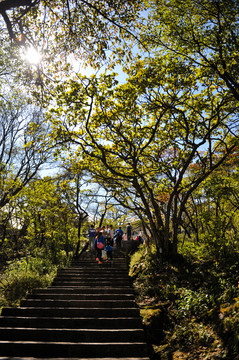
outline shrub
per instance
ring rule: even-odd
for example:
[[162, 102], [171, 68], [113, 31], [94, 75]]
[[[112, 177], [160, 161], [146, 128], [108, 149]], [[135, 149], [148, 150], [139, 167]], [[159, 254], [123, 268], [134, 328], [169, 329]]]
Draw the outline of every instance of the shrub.
[[14, 305], [18, 304], [18, 301], [25, 297], [29, 293], [31, 293], [34, 289], [49, 286], [52, 280], [49, 276], [40, 276], [36, 274], [29, 272], [30, 273], [22, 274], [17, 277], [11, 277], [11, 279], [6, 282], [5, 281], [5, 286], [3, 288], [4, 298], [5, 298], [8, 305]]
[[131, 257], [130, 268], [130, 274], [133, 279], [135, 289], [138, 295], [137, 300], [145, 328], [148, 341], [154, 350], [151, 355], [153, 359], [168, 360], [176, 359], [178, 355], [188, 360], [205, 359], [211, 360], [234, 359], [239, 351], [239, 319], [238, 314], [239, 304], [238, 269], [239, 259], [237, 253], [219, 260], [215, 258], [210, 258], [207, 252], [203, 258], [202, 247], [197, 255], [181, 256], [178, 260], [164, 261], [163, 266], [159, 264], [155, 247], [147, 253], [145, 248], [141, 246], [138, 251]]
[[49, 286], [56, 274], [57, 269], [56, 265], [54, 265], [46, 259], [41, 258], [29, 257], [25, 257], [20, 260], [14, 261], [9, 264], [7, 268], [3, 273], [1, 277], [0, 289], [1, 297], [1, 306], [14, 306], [18, 305], [20, 300], [30, 293], [36, 288]]
[[181, 293], [180, 299], [178, 303], [178, 317], [180, 318], [182, 317], [195, 316], [199, 319], [202, 319], [206, 317], [210, 309], [214, 306], [213, 297], [210, 295], [206, 293], [201, 290], [195, 291], [188, 289], [180, 289], [180, 293]]

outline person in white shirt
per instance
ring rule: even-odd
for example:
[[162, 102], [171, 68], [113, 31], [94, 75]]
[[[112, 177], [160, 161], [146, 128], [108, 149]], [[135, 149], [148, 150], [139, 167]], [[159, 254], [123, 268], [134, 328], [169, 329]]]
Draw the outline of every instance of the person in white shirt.
[[110, 236], [111, 246], [113, 246], [113, 242], [114, 232], [113, 225], [110, 225], [109, 232]]
[[92, 250], [93, 248], [94, 240], [95, 242], [96, 231], [93, 224], [92, 226], [91, 224], [91, 226], [88, 232], [89, 238], [89, 250]]

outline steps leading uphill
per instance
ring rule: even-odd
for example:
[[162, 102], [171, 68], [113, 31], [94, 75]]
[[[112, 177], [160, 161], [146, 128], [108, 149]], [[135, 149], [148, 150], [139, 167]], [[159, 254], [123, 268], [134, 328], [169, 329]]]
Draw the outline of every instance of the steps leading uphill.
[[145, 341], [141, 322], [128, 275], [128, 271], [125, 258], [122, 254], [116, 254], [113, 262], [110, 266], [104, 262], [100, 266], [96, 261], [93, 253], [88, 252], [82, 255], [79, 260], [75, 260], [69, 268], [60, 271], [51, 286], [46, 289], [38, 290], [26, 299], [22, 300], [19, 308], [3, 308], [0, 318], [0, 359], [48, 358], [54, 359], [58, 358], [93, 359], [135, 359], [147, 360], [147, 345]]

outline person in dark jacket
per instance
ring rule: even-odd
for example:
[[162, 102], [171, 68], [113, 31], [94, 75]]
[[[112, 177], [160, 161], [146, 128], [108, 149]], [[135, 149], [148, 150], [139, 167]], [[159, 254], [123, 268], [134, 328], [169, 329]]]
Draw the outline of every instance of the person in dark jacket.
[[129, 222], [126, 227], [127, 240], [130, 241], [131, 240], [132, 232], [132, 227]]
[[107, 256], [107, 261], [110, 262], [112, 261], [113, 257], [113, 248], [112, 243], [110, 239], [109, 238], [106, 242], [106, 246], [105, 249]]
[[122, 236], [123, 236], [123, 232], [120, 227], [119, 229], [117, 229], [115, 234], [114, 239], [116, 243], [116, 249], [119, 250], [120, 250], [121, 246]]

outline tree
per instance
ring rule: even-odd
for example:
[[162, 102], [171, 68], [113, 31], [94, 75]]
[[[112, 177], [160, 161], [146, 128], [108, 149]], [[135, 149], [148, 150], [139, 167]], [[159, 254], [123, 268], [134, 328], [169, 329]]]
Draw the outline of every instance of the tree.
[[238, 249], [238, 219], [239, 202], [238, 191], [238, 150], [235, 150], [221, 166], [199, 186], [196, 192], [192, 194], [188, 206], [188, 214], [190, 219], [191, 231], [192, 236], [196, 231], [197, 241], [206, 246], [206, 251], [215, 258], [225, 258], [227, 254], [232, 252]]
[[14, 47], [20, 47], [20, 51], [25, 52], [30, 48], [33, 48], [41, 54], [42, 58], [40, 63], [35, 66], [35, 68], [29, 67], [30, 76], [34, 79], [33, 84], [38, 85], [45, 91], [48, 85], [50, 89], [52, 81], [60, 81], [65, 71], [67, 76], [69, 76], [69, 57], [74, 58], [81, 66], [84, 60], [96, 69], [106, 62], [107, 54], [117, 53], [126, 54], [131, 47], [130, 43], [124, 43], [123, 47], [118, 47], [124, 38], [136, 37], [135, 32], [138, 15], [143, 6], [142, 1], [122, 0], [111, 1], [105, 0], [96, 1], [78, 0], [51, 1], [39, 0], [23, 0], [19, 1], [5, 0], [0, 2], [0, 13], [2, 17], [1, 22], [7, 33]]
[[[59, 176], [59, 190], [60, 190], [65, 203], [67, 203], [72, 212], [76, 214], [77, 230], [77, 235], [78, 239], [75, 251], [75, 255], [78, 256], [79, 251], [82, 244], [82, 232], [84, 224], [90, 222], [101, 227], [103, 223], [108, 217], [109, 211], [114, 210], [114, 203], [112, 203], [113, 196], [107, 193], [103, 187], [99, 184], [94, 183], [94, 179], [92, 179], [89, 173], [84, 169], [80, 171], [79, 167], [75, 165], [73, 161], [70, 166], [71, 161], [67, 160], [63, 155], [61, 169], [62, 170]], [[118, 215], [119, 213], [119, 209], [117, 209]]]
[[238, 1], [230, 0], [214, 0], [210, 1], [202, 0], [187, 0], [183, 2], [179, 0], [162, 0], [149, 2], [152, 10], [147, 23], [147, 29], [142, 30], [142, 38], [153, 51], [158, 52], [164, 51], [178, 59], [183, 59], [184, 63], [191, 67], [204, 82], [214, 86], [218, 92], [227, 90], [236, 100], [239, 100], [239, 95], [238, 70], [239, 48], [238, 31], [239, 18]]
[[88, 218], [89, 214], [88, 213], [88, 208], [89, 206], [88, 201], [84, 196], [82, 189], [86, 183], [81, 172], [74, 174], [71, 170], [69, 166], [65, 166], [63, 171], [59, 177], [59, 189], [62, 195], [62, 198], [64, 201], [75, 215], [75, 225], [77, 229], [77, 241], [75, 249], [75, 256], [79, 256], [78, 255], [80, 249], [81, 243], [82, 228], [84, 223]]
[[15, 199], [16, 212], [19, 218], [28, 220], [27, 230], [25, 236], [25, 247], [28, 253], [35, 256], [39, 252], [56, 263], [64, 250], [68, 253], [70, 248], [72, 252], [77, 243], [77, 229], [76, 225], [77, 219], [76, 215], [65, 201], [62, 195], [62, 189], [66, 183], [60, 179], [48, 176], [41, 179], [36, 179], [30, 183], [23, 190]]
[[[215, 1], [207, 2], [203, 0], [181, 2], [177, 0], [165, 1], [152, 1], [148, 6], [150, 14], [144, 28], [141, 20], [141, 43], [151, 52], [149, 56], [142, 59], [137, 55], [131, 65], [127, 64], [129, 78], [125, 85], [118, 87], [113, 76], [94, 77], [88, 80], [79, 75], [59, 86], [52, 93], [54, 102], [56, 94], [57, 109], [52, 111], [50, 115], [54, 129], [55, 145], [71, 143], [79, 145], [74, 161], [79, 163], [79, 171], [88, 169], [94, 178], [124, 206], [138, 214], [147, 223], [158, 248], [158, 252], [162, 251], [169, 252], [172, 244], [173, 251], [177, 253], [177, 234], [187, 210], [186, 205], [191, 195], [205, 179], [223, 163], [236, 147], [238, 140], [238, 97], [237, 93], [238, 67], [238, 7], [234, 1]], [[105, 58], [106, 47], [112, 46], [111, 50], [113, 54], [118, 53], [117, 61], [121, 61], [125, 53], [125, 48], [115, 49], [115, 44], [131, 32], [118, 25], [127, 24], [137, 17], [137, 12], [140, 8], [140, 1], [132, 13], [132, 17], [127, 17], [127, 8], [117, 2], [110, 8], [105, 2], [89, 4], [84, 1], [80, 2], [63, 2], [63, 7], [57, 8], [58, 2], [48, 7], [48, 2], [29, 2], [22, 17], [30, 30], [32, 11], [34, 9], [40, 30], [43, 23], [39, 17], [42, 5], [46, 6], [46, 16], [55, 10], [53, 18], [59, 17], [67, 31], [57, 33], [61, 42], [57, 50], [57, 54], [69, 54], [79, 48], [79, 35], [85, 34], [86, 24], [92, 24], [97, 19], [96, 29], [100, 31], [96, 46], [94, 30], [86, 42], [86, 49], [91, 50], [89, 59], [91, 63], [100, 58]], [[83, 4], [90, 9], [85, 17]], [[82, 19], [79, 31], [74, 26]], [[122, 9], [114, 20], [116, 9]], [[69, 39], [73, 40], [66, 45], [65, 39]], [[121, 29], [121, 35], [115, 29]], [[139, 21], [134, 24], [139, 28]], [[110, 34], [114, 37], [111, 43]], [[103, 10], [99, 10], [101, 4]]]
[[0, 209], [7, 204], [11, 198], [18, 194], [34, 177], [50, 157], [50, 147], [46, 137], [47, 131], [47, 127], [42, 124], [44, 116], [41, 110], [29, 105], [24, 97], [23, 93], [18, 94], [15, 92], [11, 92], [9, 87], [9, 94], [0, 97], [1, 108], [0, 111], [0, 196]]
[[[214, 92], [214, 88], [206, 87], [198, 94], [199, 78], [183, 63], [166, 57], [139, 60], [131, 69], [128, 81], [125, 85], [117, 86], [113, 76], [102, 76], [99, 80], [94, 79], [84, 88], [83, 84], [73, 80], [58, 88], [58, 103], [62, 106], [52, 111], [53, 123], [57, 124], [57, 130], [61, 140], [79, 145], [74, 163], [78, 161], [79, 167], [90, 170], [91, 175], [124, 206], [133, 211], [148, 223], [152, 236], [158, 247], [158, 252], [177, 252], [177, 239], [178, 229], [181, 224], [187, 201], [195, 189], [234, 151], [237, 140], [231, 135], [236, 122], [237, 104], [229, 97], [221, 96]], [[187, 174], [192, 164], [198, 164], [201, 171], [195, 171], [190, 178]], [[188, 76], [180, 81], [176, 76], [179, 70]], [[80, 129], [75, 131], [76, 118], [81, 120]], [[64, 115], [64, 124], [60, 124], [58, 117]]]
[[[151, 52], [151, 56], [142, 60], [139, 55], [131, 66], [127, 63], [129, 79], [125, 85], [117, 87], [115, 79], [110, 76], [90, 80], [85, 86], [76, 79], [57, 89], [58, 93], [58, 114], [65, 115], [63, 127], [55, 117], [53, 121], [58, 127], [58, 134], [64, 142], [70, 141], [79, 144], [78, 156], [83, 153], [80, 165], [88, 167], [98, 181], [111, 191], [120, 203], [146, 217], [153, 237], [158, 245], [158, 251], [169, 251], [171, 242], [176, 253], [177, 249], [177, 235], [179, 226], [181, 226], [189, 197], [205, 179], [223, 163], [236, 147], [238, 140], [238, 116], [237, 87], [238, 65], [236, 61], [238, 54], [237, 26], [238, 20], [238, 8], [234, 2], [213, 1], [209, 3], [200, 0], [196, 2], [187, 1], [186, 6], [178, 0], [151, 2], [149, 6], [150, 15], [145, 27], [142, 27], [141, 40]], [[78, 123], [81, 130], [75, 131], [74, 127]], [[196, 171], [190, 172], [194, 165]], [[230, 3], [232, 11], [228, 11]]]

